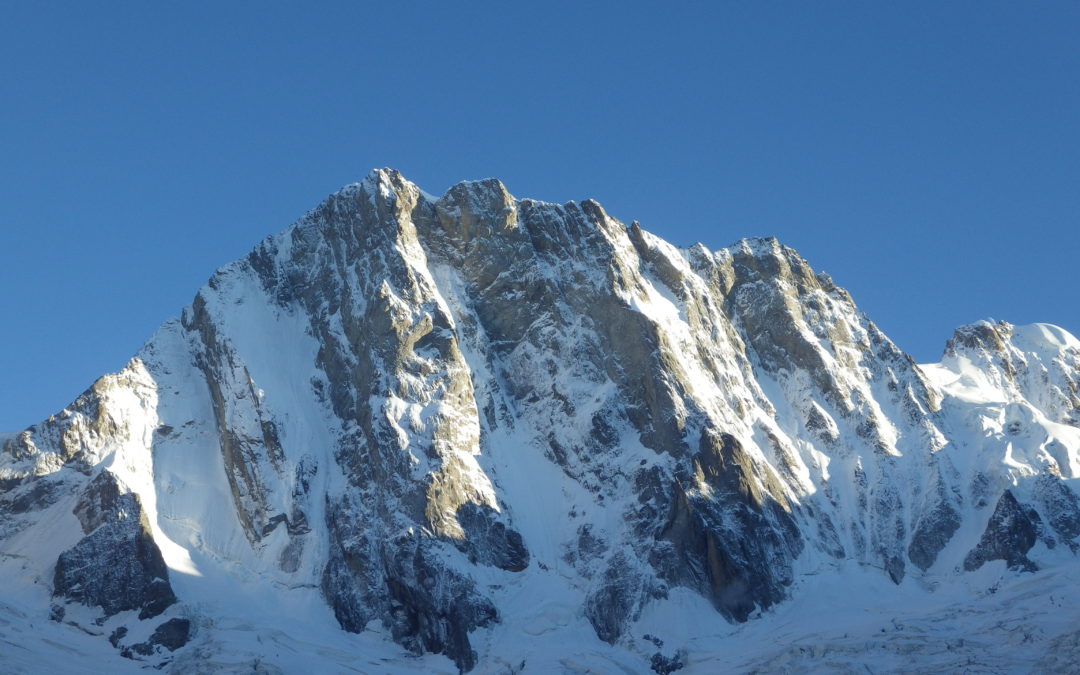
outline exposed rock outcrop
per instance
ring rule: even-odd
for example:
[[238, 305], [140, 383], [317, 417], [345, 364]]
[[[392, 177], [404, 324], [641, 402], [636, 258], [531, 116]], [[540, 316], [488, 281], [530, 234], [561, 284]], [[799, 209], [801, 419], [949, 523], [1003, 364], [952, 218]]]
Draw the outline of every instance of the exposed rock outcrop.
[[1036, 542], [1037, 536], [1037, 525], [1032, 520], [1032, 516], [1039, 517], [1031, 512], [1025, 512], [1010, 490], [1006, 490], [999, 500], [979, 542], [964, 560], [964, 568], [970, 571], [976, 570], [987, 562], [994, 560], [1004, 560], [1008, 567], [1030, 572], [1036, 571], [1037, 567], [1026, 555]]
[[102, 471], [86, 488], [75, 509], [86, 536], [73, 547], [60, 555], [56, 563], [54, 578], [54, 594], [87, 605], [100, 606], [107, 617], [124, 610], [139, 610], [139, 619], [157, 616], [177, 600], [169, 583], [169, 574], [159, 549], [154, 540], [138, 495], [123, 491], [110, 471]]

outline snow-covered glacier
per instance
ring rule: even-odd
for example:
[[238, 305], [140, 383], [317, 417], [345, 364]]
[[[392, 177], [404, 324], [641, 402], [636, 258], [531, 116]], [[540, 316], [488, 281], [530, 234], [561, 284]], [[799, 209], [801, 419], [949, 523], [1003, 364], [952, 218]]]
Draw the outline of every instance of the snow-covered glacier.
[[1080, 654], [1080, 505], [1074, 487], [1080, 468], [1080, 341], [1055, 326], [982, 322], [957, 329], [938, 364], [917, 365], [856, 308], [850, 294], [775, 239], [744, 239], [725, 249], [680, 248], [608, 216], [597, 202], [554, 204], [515, 198], [496, 179], [460, 183], [437, 199], [388, 169], [338, 191], [292, 226], [216, 272], [178, 319], [167, 321], [122, 371], [102, 377], [63, 411], [0, 442], [0, 670], [7, 672], [121, 672], [155, 666], [174, 672], [550, 672], [1059, 671], [1074, 669]]

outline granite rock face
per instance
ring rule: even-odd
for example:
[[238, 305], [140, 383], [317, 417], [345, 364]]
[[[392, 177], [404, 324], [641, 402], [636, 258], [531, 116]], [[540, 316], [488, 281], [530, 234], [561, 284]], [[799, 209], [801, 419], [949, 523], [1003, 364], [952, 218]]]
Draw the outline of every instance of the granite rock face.
[[1024, 511], [1010, 490], [1006, 490], [1001, 497], [978, 544], [964, 559], [964, 568], [970, 571], [976, 570], [987, 562], [993, 560], [1004, 560], [1009, 567], [1031, 571], [1038, 569], [1026, 555], [1036, 542], [1037, 536], [1037, 514], [1032, 515]]
[[[744, 622], [787, 600], [801, 574], [853, 565], [875, 568], [899, 585], [908, 575], [935, 576], [1001, 559], [1022, 570], [1035, 570], [1039, 541], [1072, 555], [1080, 535], [1080, 504], [1068, 482], [1080, 475], [1080, 343], [1054, 327], [980, 323], [957, 330], [940, 364], [919, 367], [858, 310], [850, 294], [775, 239], [744, 239], [725, 249], [675, 248], [638, 225], [618, 222], [591, 200], [558, 205], [513, 197], [497, 179], [462, 183], [433, 198], [392, 170], [380, 170], [332, 195], [298, 222], [214, 274], [178, 320], [167, 322], [122, 372], [104, 378], [61, 414], [4, 441], [0, 477], [0, 541], [22, 542], [52, 508], [76, 518], [81, 536], [58, 543], [52, 577], [57, 595], [115, 612], [135, 610], [149, 618], [185, 595], [170, 585], [168, 569], [186, 570], [184, 589], [198, 593], [194, 559], [253, 574], [274, 589], [316, 589], [343, 631], [379, 630], [411, 653], [443, 653], [463, 672], [485, 662], [499, 626], [522, 625], [528, 634], [583, 617], [599, 643], [635, 650], [635, 627], [655, 608], [690, 592], [722, 621]], [[133, 650], [191, 649], [177, 616]], [[639, 665], [662, 673], [681, 669], [694, 655], [650, 647]], [[970, 552], [952, 545], [965, 523], [988, 521], [985, 534]], [[538, 610], [520, 598], [557, 595], [557, 610]]]
[[74, 511], [87, 535], [73, 547], [60, 555], [56, 563], [53, 584], [54, 594], [87, 605], [100, 606], [107, 617], [125, 610], [139, 610], [139, 619], [155, 617], [176, 601], [162, 555], [154, 540], [138, 495], [123, 491], [111, 471], [104, 471], [86, 486]]

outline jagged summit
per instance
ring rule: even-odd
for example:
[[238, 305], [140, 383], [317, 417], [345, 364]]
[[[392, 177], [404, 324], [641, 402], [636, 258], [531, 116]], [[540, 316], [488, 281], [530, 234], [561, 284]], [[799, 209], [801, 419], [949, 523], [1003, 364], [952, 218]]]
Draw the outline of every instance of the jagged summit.
[[[378, 195], [384, 198], [401, 195], [408, 201], [423, 201], [432, 204], [443, 204], [445, 209], [452, 210], [465, 205], [470, 213], [498, 211], [511, 208], [519, 201], [532, 206], [559, 208], [578, 208], [596, 213], [603, 219], [609, 218], [602, 205], [594, 199], [585, 199], [580, 202], [572, 200], [562, 204], [527, 198], [519, 200], [512, 195], [504, 183], [496, 177], [461, 181], [451, 186], [440, 196], [425, 192], [396, 169], [386, 168], [373, 169], [360, 181], [347, 185], [328, 197], [327, 201], [354, 198], [362, 193], [371, 198]], [[759, 255], [774, 255], [778, 250], [798, 255], [794, 250], [781, 244], [774, 236], [740, 238], [730, 248], [743, 248]], [[623, 226], [633, 231], [644, 231], [640, 222], [633, 221], [628, 225]], [[702, 242], [696, 242], [686, 249], [708, 249]]]
[[[104, 377], [62, 412], [4, 441], [0, 462], [0, 569], [11, 583], [0, 603], [46, 623], [51, 636], [93, 633], [78, 649], [169, 661], [173, 670], [250, 670], [252, 662], [284, 669], [547, 671], [582, 669], [664, 672], [767, 668], [779, 648], [764, 626], [819, 599], [812, 588], [858, 579], [846, 598], [855, 614], [941, 606], [911, 620], [939, 628], [950, 611], [997, 612], [979, 598], [993, 588], [1023, 606], [1021, 575], [1071, 580], [1080, 533], [1080, 506], [1071, 486], [1080, 473], [1080, 353], [1068, 333], [1045, 325], [980, 324], [958, 330], [940, 364], [917, 365], [860, 311], [849, 294], [773, 238], [744, 239], [724, 249], [676, 248], [634, 223], [627, 227], [590, 200], [557, 204], [514, 198], [497, 179], [458, 183], [435, 199], [391, 169], [381, 169], [335, 193], [291, 226], [215, 273], [177, 320], [165, 323], [121, 372]], [[952, 646], [929, 641], [926, 669], [952, 669], [997, 650], [1006, 661], [1036, 646]], [[861, 657], [850, 626], [836, 627], [815, 642], [845, 646], [852, 668]], [[1064, 628], [1030, 619], [1046, 640], [1065, 638]], [[756, 631], [764, 631], [754, 653], [728, 648]]]

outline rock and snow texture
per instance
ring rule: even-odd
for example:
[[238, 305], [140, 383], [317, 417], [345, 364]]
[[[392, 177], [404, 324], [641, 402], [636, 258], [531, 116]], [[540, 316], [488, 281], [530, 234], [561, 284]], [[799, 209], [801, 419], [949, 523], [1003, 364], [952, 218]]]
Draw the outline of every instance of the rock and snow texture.
[[[393, 171], [381, 170], [335, 194], [295, 224], [216, 273], [179, 318], [165, 324], [122, 372], [104, 377], [61, 413], [3, 441], [0, 478], [0, 667], [18, 672], [55, 644], [86, 659], [221, 671], [321, 669], [330, 671], [655, 672], [871, 666], [881, 643], [897, 666], [960, 667], [1010, 648], [1006, 669], [1036, 663], [1050, 648], [1075, 654], [1080, 503], [1072, 487], [1080, 468], [1080, 342], [1057, 327], [980, 323], [957, 330], [940, 364], [918, 366], [857, 309], [848, 293], [773, 239], [743, 240], [726, 249], [680, 248], [610, 218], [595, 201], [558, 205], [514, 198], [495, 180], [462, 183], [434, 199]], [[964, 635], [994, 621], [1015, 621], [1026, 647]], [[37, 648], [17, 637], [27, 624], [44, 625]], [[794, 646], [781, 649], [768, 634], [782, 624]], [[884, 626], [880, 635], [859, 629], [868, 612]], [[837, 610], [861, 619], [819, 618]]]

